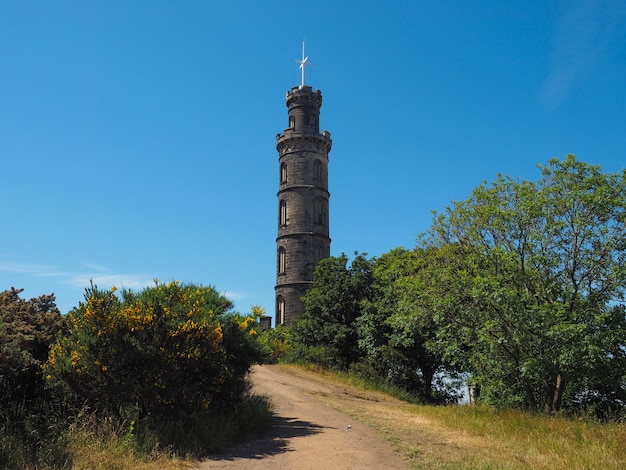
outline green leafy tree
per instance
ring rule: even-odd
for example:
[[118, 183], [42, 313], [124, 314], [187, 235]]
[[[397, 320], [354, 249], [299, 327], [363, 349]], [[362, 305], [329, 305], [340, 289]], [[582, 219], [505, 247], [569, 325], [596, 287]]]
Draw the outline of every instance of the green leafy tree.
[[448, 360], [458, 362], [471, 371], [488, 401], [556, 411], [564, 406], [620, 404], [626, 397], [624, 387], [626, 325], [624, 311], [624, 288], [626, 284], [626, 174], [605, 174], [597, 167], [580, 162], [570, 155], [563, 161], [554, 159], [541, 168], [542, 176], [539, 182], [517, 181], [500, 175], [494, 183], [478, 186], [467, 201], [457, 202], [435, 218], [432, 230], [422, 241], [425, 245], [439, 249], [447, 262], [433, 265], [429, 291], [438, 325], [438, 346]]
[[436, 374], [445, 372], [449, 379], [454, 375], [454, 371], [445, 365], [439, 352], [431, 350], [429, 346], [436, 338], [436, 327], [431, 306], [424, 295], [424, 284], [429, 282], [429, 274], [426, 269], [431, 261], [427, 250], [418, 249], [410, 251], [403, 248], [397, 248], [374, 260], [372, 297], [363, 301], [363, 313], [358, 319], [359, 345], [366, 351], [368, 362], [377, 372], [379, 377], [417, 395], [428, 401], [440, 401], [454, 398], [455, 394], [443, 382], [435, 383]]
[[230, 313], [232, 303], [212, 288], [192, 284], [182, 285], [176, 281], [165, 284], [159, 283], [140, 292], [124, 291], [120, 297], [113, 291], [103, 291], [94, 286], [86, 290], [85, 301], [68, 313], [72, 326], [70, 333], [54, 347], [47, 365], [50, 382], [65, 386], [78, 405], [84, 403], [95, 409], [115, 413], [119, 410], [135, 407], [144, 415], [161, 416], [178, 416], [182, 413], [227, 412], [235, 408], [248, 388], [247, 375], [251, 364], [260, 358], [254, 339], [256, 320], [253, 314], [244, 317]]
[[353, 362], [357, 362], [362, 355], [358, 345], [356, 322], [361, 313], [361, 302], [370, 295], [372, 279], [371, 267], [372, 263], [364, 254], [357, 254], [348, 268], [348, 256], [344, 254], [338, 257], [332, 257], [321, 260], [314, 272], [313, 285], [304, 296], [305, 314], [292, 325], [293, 340], [296, 348], [305, 349], [308, 358], [330, 366], [346, 368]]

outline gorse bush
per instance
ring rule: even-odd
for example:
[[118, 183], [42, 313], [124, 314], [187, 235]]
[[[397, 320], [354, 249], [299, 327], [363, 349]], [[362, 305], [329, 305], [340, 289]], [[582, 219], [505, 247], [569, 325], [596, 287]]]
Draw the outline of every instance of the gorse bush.
[[248, 433], [258, 432], [270, 423], [271, 411], [268, 399], [249, 394], [248, 373], [252, 364], [260, 360], [261, 354], [255, 340], [257, 320], [264, 310], [254, 306], [250, 315], [232, 313], [232, 302], [210, 287], [174, 282], [156, 284], [139, 292], [97, 289], [93, 284], [86, 290], [84, 300], [65, 317], [60, 314], [51, 295], [25, 301], [19, 298], [20, 290], [12, 289], [0, 294], [0, 468], [128, 468], [146, 460], [154, 461], [154, 468], [166, 468], [173, 456], [201, 457], [224, 447]]
[[247, 374], [251, 364], [260, 358], [254, 339], [255, 316], [241, 316], [229, 313], [233, 303], [209, 287], [174, 282], [157, 284], [138, 293], [125, 289], [119, 296], [114, 288], [106, 292], [93, 285], [86, 290], [85, 300], [69, 313], [71, 332], [53, 347], [46, 368], [47, 377], [50, 382], [64, 389], [72, 404], [79, 407], [85, 405], [97, 411], [119, 415], [130, 408], [137, 417], [172, 417], [187, 413], [234, 410], [248, 389]]

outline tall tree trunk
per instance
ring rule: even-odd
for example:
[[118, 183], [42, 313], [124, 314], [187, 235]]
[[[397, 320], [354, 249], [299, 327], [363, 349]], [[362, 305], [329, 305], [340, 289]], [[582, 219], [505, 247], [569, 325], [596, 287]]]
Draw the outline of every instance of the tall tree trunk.
[[555, 378], [552, 378], [553, 382], [548, 378], [544, 379], [544, 383], [545, 399], [544, 408], [546, 412], [557, 412], [561, 410], [562, 399], [567, 380], [559, 373], [557, 373]]
[[526, 398], [526, 404], [528, 408], [529, 409], [536, 410], [537, 408], [537, 402], [536, 402], [532, 387], [530, 385], [526, 379], [522, 377], [521, 380], [525, 392]]
[[566, 385], [566, 380], [559, 372], [556, 379], [556, 387], [555, 387], [552, 411], [558, 412], [561, 408], [562, 401], [563, 395]]
[[552, 412], [555, 391], [552, 385], [551, 378], [548, 376], [544, 376], [543, 382], [544, 394], [544, 409], [546, 413]]
[[434, 371], [426, 367], [422, 367], [422, 390], [421, 392], [425, 398], [430, 399], [432, 398], [432, 384], [434, 375]]

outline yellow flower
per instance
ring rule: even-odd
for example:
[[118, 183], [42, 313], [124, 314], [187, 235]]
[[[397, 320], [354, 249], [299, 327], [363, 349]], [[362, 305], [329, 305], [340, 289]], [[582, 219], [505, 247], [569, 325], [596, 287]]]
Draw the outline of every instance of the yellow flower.
[[74, 350], [73, 350], [70, 355], [71, 359], [71, 363], [74, 368], [78, 363], [80, 359], [80, 355], [78, 351]]

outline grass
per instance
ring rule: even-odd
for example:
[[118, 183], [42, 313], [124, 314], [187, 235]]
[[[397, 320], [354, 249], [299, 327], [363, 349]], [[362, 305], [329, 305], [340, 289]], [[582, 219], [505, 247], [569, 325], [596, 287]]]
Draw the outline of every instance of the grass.
[[[317, 398], [337, 410], [346, 413], [376, 430], [389, 441], [394, 448], [403, 455], [410, 468], [422, 469], [596, 469], [609, 470], [626, 468], [626, 423], [604, 423], [583, 419], [570, 419], [557, 415], [533, 414], [515, 410], [498, 410], [490, 407], [462, 405], [454, 406], [429, 406], [406, 403], [374, 390], [360, 379], [341, 374], [308, 369], [319, 380], [335, 383], [344, 393], [326, 394]], [[294, 366], [284, 366], [297, 376], [305, 372]]]
[[82, 413], [71, 421], [70, 425], [54, 422], [47, 433], [32, 441], [31, 436], [19, 436], [7, 426], [0, 425], [0, 468], [18, 468], [26, 470], [57, 469], [123, 470], [127, 469], [150, 470], [176, 470], [196, 467], [201, 459], [214, 452], [221, 451], [236, 441], [261, 432], [271, 425], [272, 414], [269, 398], [257, 395], [248, 395], [235, 415], [203, 415], [185, 416], [165, 422], [104, 419], [96, 417], [94, 413]]
[[[290, 373], [336, 386], [337, 393], [326, 393], [314, 396], [320, 401], [365, 423], [387, 439], [413, 469], [600, 469], [609, 470], [626, 468], [626, 423], [603, 423], [587, 420], [478, 406], [427, 406], [408, 403], [375, 389], [375, 385], [346, 374], [336, 374], [320, 369], [280, 365]], [[110, 469], [169, 470], [194, 468], [208, 452], [226, 447], [231, 442], [261, 431], [270, 424], [271, 410], [267, 398], [251, 395], [239, 412], [237, 418], [216, 417], [212, 420], [188, 418], [177, 423], [160, 423], [98, 421], [93, 415], [83, 414], [68, 428], [57, 426], [55, 433], [38, 439], [37, 455], [28, 455], [17, 436], [0, 423], [0, 467], [30, 469], [66, 468], [99, 470]]]

